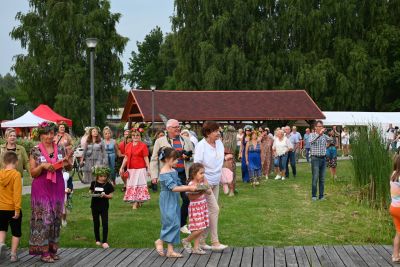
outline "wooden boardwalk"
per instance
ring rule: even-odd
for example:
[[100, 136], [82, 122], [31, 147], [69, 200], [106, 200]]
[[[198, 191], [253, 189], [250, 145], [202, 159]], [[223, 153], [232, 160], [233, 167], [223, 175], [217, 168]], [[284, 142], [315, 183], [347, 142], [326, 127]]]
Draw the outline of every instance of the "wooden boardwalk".
[[256, 266], [288, 266], [292, 267], [299, 266], [318, 267], [338, 266], [341, 267], [366, 266], [370, 267], [375, 266], [394, 266], [391, 261], [391, 255], [392, 247], [383, 245], [370, 245], [358, 246], [347, 245], [343, 246], [299, 246], [279, 248], [269, 247], [247, 247], [243, 248], [239, 247], [230, 248], [220, 253], [215, 252], [200, 256], [184, 254], [184, 258], [178, 259], [169, 259], [165, 257], [160, 257], [154, 249], [99, 249], [89, 248], [85, 249], [69, 248], [64, 248], [59, 251], [60, 260], [53, 264], [45, 264], [39, 261], [39, 257], [33, 257], [28, 254], [27, 250], [22, 251], [19, 255], [20, 261], [12, 265], [7, 259], [0, 261], [0, 266], [61, 266], [65, 267], [74, 266], [82, 266], [86, 267], [93, 266], [99, 267], [118, 266], [162, 266], [169, 267], [176, 266], [182, 267], [197, 266], [201, 267], [224, 266], [241, 266], [245, 267]]

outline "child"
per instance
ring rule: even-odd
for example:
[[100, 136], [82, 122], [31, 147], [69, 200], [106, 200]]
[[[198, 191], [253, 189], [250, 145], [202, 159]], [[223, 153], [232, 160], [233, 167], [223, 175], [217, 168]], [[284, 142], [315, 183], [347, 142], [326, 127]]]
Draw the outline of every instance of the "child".
[[162, 147], [158, 153], [158, 157], [164, 165], [161, 169], [159, 178], [161, 187], [159, 202], [161, 217], [161, 222], [162, 226], [161, 228], [160, 239], [155, 241], [156, 252], [161, 256], [164, 256], [163, 245], [164, 242], [168, 243], [168, 247], [166, 256], [172, 258], [179, 258], [183, 257], [180, 253], [176, 253], [173, 249], [173, 244], [180, 244], [180, 210], [179, 199], [180, 197], [179, 192], [195, 191], [197, 186], [193, 185], [187, 186], [182, 185], [177, 172], [173, 168], [177, 163], [178, 153], [173, 148], [167, 147]]
[[16, 153], [12, 151], [9, 151], [4, 154], [3, 162], [4, 160], [4, 169], [0, 170], [0, 259], [4, 256], [6, 248], [5, 244], [6, 234], [10, 224], [12, 235], [10, 262], [18, 262], [17, 251], [21, 234], [21, 227], [22, 217], [21, 206], [22, 184], [21, 174], [16, 169], [18, 158]]
[[[211, 189], [207, 189], [206, 191], [200, 191], [192, 193], [187, 193], [190, 201], [189, 208], [189, 229], [191, 233], [186, 239], [182, 239], [182, 243], [185, 250], [189, 253], [204, 255], [205, 251], [199, 247], [200, 236], [209, 225], [208, 210], [207, 201], [204, 193], [211, 194]], [[205, 170], [203, 165], [199, 163], [194, 163], [189, 170], [189, 185], [195, 185], [196, 187], [200, 185], [207, 185], [207, 183], [204, 179], [204, 174]], [[191, 242], [194, 239], [194, 247], [192, 251]]]
[[72, 207], [72, 195], [71, 195], [73, 191], [73, 182], [72, 178], [67, 171], [63, 171], [63, 175], [65, 188], [65, 195], [63, 211], [62, 220], [62, 226], [65, 227], [67, 226], [67, 213], [69, 213]]
[[[92, 194], [91, 207], [94, 226], [94, 232], [96, 241], [96, 245], [101, 246], [105, 249], [110, 247], [107, 242], [108, 230], [108, 217], [109, 199], [112, 199], [114, 188], [112, 184], [108, 182], [108, 176], [110, 173], [110, 168], [101, 166], [97, 166], [93, 168], [93, 174], [96, 178], [96, 181], [93, 181], [90, 186], [90, 191]], [[100, 226], [100, 215], [102, 220], [103, 238], [101, 243], [99, 230]]]
[[396, 230], [396, 234], [393, 241], [393, 250], [392, 259], [393, 263], [400, 263], [399, 248], [400, 250], [400, 180], [399, 182], [400, 176], [400, 155], [396, 155], [394, 162], [394, 170], [391, 177], [390, 182], [391, 200], [392, 198], [390, 209], [390, 213], [393, 219]]

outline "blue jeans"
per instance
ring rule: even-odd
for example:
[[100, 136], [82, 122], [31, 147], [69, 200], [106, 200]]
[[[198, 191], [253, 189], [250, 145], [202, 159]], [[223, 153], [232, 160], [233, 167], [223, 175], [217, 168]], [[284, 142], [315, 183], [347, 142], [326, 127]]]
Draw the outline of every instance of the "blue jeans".
[[282, 171], [284, 171], [286, 167], [287, 164], [288, 154], [285, 154], [277, 157], [278, 161], [279, 170]]
[[286, 164], [286, 171], [285, 175], [288, 179], [289, 175], [289, 161], [292, 169], [293, 176], [296, 177], [296, 152], [294, 151], [289, 151], [288, 154], [288, 156]]
[[310, 162], [310, 148], [305, 148], [306, 154], [306, 158], [307, 162]]
[[324, 189], [325, 175], [326, 163], [326, 159], [325, 157], [321, 157], [311, 156], [312, 179], [312, 197], [316, 197], [317, 191], [317, 182], [319, 185], [319, 199], [323, 198], [324, 196]]

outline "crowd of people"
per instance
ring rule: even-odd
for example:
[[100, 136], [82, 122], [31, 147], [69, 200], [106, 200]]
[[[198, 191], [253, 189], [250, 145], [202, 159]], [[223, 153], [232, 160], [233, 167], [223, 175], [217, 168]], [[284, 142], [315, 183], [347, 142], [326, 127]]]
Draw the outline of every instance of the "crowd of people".
[[[303, 138], [308, 160], [311, 164], [312, 176], [312, 200], [324, 200], [324, 181], [326, 165], [330, 168], [332, 176], [336, 177], [336, 164], [338, 141], [335, 129], [326, 130], [319, 120], [311, 131], [307, 128], [303, 137], [295, 126], [278, 128], [273, 133], [267, 128], [258, 128], [248, 125], [238, 131], [232, 126], [221, 127], [217, 122], [206, 121], [201, 128], [202, 139], [198, 141], [196, 133], [188, 129], [181, 130], [180, 122], [171, 118], [166, 124], [165, 131], [158, 131], [154, 137], [154, 142], [149, 141], [145, 125], [136, 124], [132, 129], [124, 131], [123, 139], [119, 142], [113, 139], [111, 128], [105, 127], [102, 132], [98, 127], [88, 127], [80, 141], [83, 151], [80, 163], [84, 175], [83, 182], [90, 184], [91, 204], [94, 234], [96, 245], [108, 248], [108, 218], [109, 200], [113, 198], [117, 175], [125, 182], [122, 190], [124, 194], [123, 200], [131, 204], [133, 209], [138, 210], [150, 198], [148, 181], [153, 192], [160, 191], [161, 230], [159, 239], [155, 241], [156, 250], [160, 256], [175, 257], [182, 257], [182, 254], [175, 252], [172, 246], [181, 243], [188, 253], [204, 254], [206, 250], [221, 251], [228, 247], [220, 242], [218, 233], [220, 184], [227, 196], [235, 196], [236, 188], [236, 149], [241, 160], [242, 181], [255, 187], [260, 185], [262, 178], [268, 179], [275, 170], [275, 180], [284, 180], [290, 177], [289, 164], [293, 178], [297, 175], [297, 158]], [[57, 250], [59, 246], [60, 228], [67, 225], [66, 219], [68, 204], [73, 188], [72, 178], [68, 172], [72, 168], [73, 139], [66, 131], [66, 124], [56, 125], [48, 121], [39, 125], [35, 132], [39, 140], [39, 144], [33, 148], [28, 157], [24, 148], [15, 144], [16, 137], [14, 129], [7, 129], [6, 134], [6, 144], [0, 147], [1, 151], [3, 173], [0, 173], [0, 190], [13, 194], [0, 194], [0, 253], [4, 250], [5, 232], [10, 224], [13, 237], [11, 252], [11, 261], [17, 261], [16, 251], [21, 233], [21, 180], [23, 169], [27, 170], [33, 178], [31, 193], [31, 209], [29, 252], [34, 255], [40, 255], [42, 261], [50, 263], [58, 260]], [[180, 241], [180, 233], [190, 235]], [[168, 244], [166, 253], [164, 253], [164, 243]], [[100, 233], [100, 224], [102, 228], [102, 237]], [[209, 236], [210, 243], [206, 244]]]

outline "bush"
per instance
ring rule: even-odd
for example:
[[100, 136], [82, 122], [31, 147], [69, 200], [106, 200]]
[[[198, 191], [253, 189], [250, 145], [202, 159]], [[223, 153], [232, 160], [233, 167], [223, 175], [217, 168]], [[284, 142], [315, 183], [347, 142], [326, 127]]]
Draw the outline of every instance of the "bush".
[[28, 154], [28, 156], [30, 152], [33, 147], [38, 144], [38, 142], [33, 140], [23, 139], [18, 138], [16, 143], [19, 145], [23, 146]]
[[390, 202], [390, 192], [389, 179], [393, 163], [390, 155], [386, 149], [386, 146], [382, 135], [380, 129], [374, 126], [356, 128], [354, 136], [351, 140], [352, 154], [353, 157], [352, 161], [354, 169], [354, 182], [360, 191], [360, 200], [367, 201], [372, 206], [376, 208], [386, 208]]

